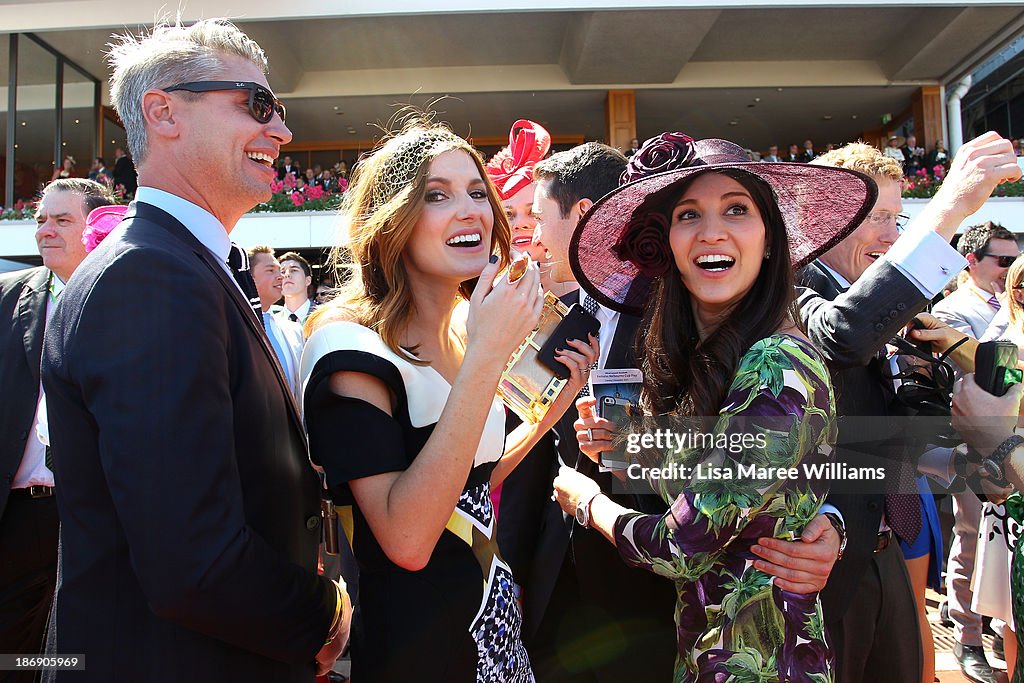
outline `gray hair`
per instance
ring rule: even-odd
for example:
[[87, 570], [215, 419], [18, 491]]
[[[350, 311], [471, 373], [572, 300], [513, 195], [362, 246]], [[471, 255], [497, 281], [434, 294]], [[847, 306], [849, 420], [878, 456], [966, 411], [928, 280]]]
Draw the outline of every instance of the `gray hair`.
[[[110, 94], [113, 105], [123, 123], [129, 148], [137, 164], [144, 161], [149, 148], [142, 109], [143, 94], [147, 91], [185, 82], [215, 79], [223, 70], [222, 55], [233, 55], [247, 59], [267, 74], [267, 59], [260, 46], [226, 19], [206, 19], [185, 28], [178, 20], [174, 24], [158, 23], [148, 35], [135, 36], [129, 33], [122, 36], [114, 36], [116, 42], [108, 44], [107, 60], [113, 72], [110, 82]], [[195, 96], [190, 93], [182, 93], [184, 97]]]
[[61, 178], [53, 181], [47, 185], [41, 193], [44, 197], [50, 193], [59, 191], [75, 193], [81, 195], [83, 203], [83, 215], [87, 216], [93, 210], [101, 206], [112, 205], [118, 203], [110, 190], [106, 185], [91, 180], [80, 178]]

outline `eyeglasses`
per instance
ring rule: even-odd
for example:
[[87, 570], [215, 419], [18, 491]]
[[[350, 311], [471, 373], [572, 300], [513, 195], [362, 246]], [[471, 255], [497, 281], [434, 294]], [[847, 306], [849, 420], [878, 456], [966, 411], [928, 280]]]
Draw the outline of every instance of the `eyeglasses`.
[[248, 103], [249, 114], [257, 121], [262, 124], [268, 123], [276, 112], [284, 123], [286, 116], [286, 109], [284, 105], [268, 88], [254, 82], [218, 81], [198, 81], [177, 84], [163, 89], [166, 93], [182, 90], [195, 93], [235, 90], [248, 90], [249, 94]]
[[910, 218], [907, 214], [896, 214], [886, 211], [871, 212], [865, 217], [864, 222], [876, 225], [885, 225], [895, 220], [896, 226], [898, 231], [902, 231], [906, 225]]
[[990, 257], [996, 259], [999, 267], [1004, 268], [1009, 268], [1019, 255], [998, 255], [987, 253], [977, 253], [976, 256], [980, 259], [986, 257]]

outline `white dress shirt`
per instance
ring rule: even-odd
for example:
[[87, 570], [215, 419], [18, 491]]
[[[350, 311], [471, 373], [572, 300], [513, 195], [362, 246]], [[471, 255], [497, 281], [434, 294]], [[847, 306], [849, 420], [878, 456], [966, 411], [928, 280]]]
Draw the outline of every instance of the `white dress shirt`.
[[249, 299], [239, 286], [227, 264], [228, 257], [231, 249], [231, 242], [226, 228], [215, 216], [196, 204], [165, 191], [140, 185], [135, 196], [135, 201], [151, 205], [163, 210], [178, 220], [203, 246], [207, 248], [242, 293], [244, 299]]
[[[54, 474], [45, 464], [45, 449], [49, 443], [45, 396], [41, 382], [40, 383], [37, 407], [25, 446], [22, 458], [11, 484], [11, 489], [27, 488], [31, 486], [54, 486]], [[62, 291], [65, 285], [56, 275], [51, 272], [49, 291], [45, 314], [48, 321], [52, 313], [55, 300]]]
[[308, 318], [312, 304], [311, 300], [307, 298], [297, 309], [293, 311], [289, 310], [286, 304], [274, 311], [275, 315], [281, 320], [294, 323], [295, 321], [290, 320], [290, 315], [294, 315], [298, 318], [297, 323], [302, 324]]

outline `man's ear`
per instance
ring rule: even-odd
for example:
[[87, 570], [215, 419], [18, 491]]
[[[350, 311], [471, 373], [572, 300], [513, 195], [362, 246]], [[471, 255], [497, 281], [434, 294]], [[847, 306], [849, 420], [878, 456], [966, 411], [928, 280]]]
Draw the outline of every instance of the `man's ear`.
[[312, 280], [311, 276], [306, 276], [305, 279], [305, 286], [307, 289], [311, 286]]
[[593, 206], [594, 202], [588, 198], [583, 198], [576, 202], [574, 206], [574, 210], [576, 213], [576, 221], [579, 222], [589, 209]]
[[973, 252], [969, 252], [969, 253], [965, 255], [965, 259], [967, 260], [968, 264], [967, 268], [970, 269], [976, 265], [978, 261], [977, 256]]
[[180, 135], [179, 124], [175, 117], [177, 113], [177, 103], [167, 92], [153, 89], [144, 93], [142, 101], [142, 112], [148, 134], [166, 138], [175, 138]]

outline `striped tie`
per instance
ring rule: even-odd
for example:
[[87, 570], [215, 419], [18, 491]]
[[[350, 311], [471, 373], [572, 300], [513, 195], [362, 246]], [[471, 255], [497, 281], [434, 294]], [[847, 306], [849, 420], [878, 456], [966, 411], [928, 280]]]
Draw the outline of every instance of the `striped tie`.
[[995, 294], [992, 294], [988, 300], [988, 304], [996, 311], [999, 311], [1001, 307], [1000, 301]]
[[237, 245], [232, 243], [228, 259], [228, 265], [236, 282], [253, 310], [255, 316], [260, 319], [262, 315], [262, 308], [259, 295], [249, 267], [249, 262], [247, 253]]
[[[598, 302], [588, 294], [584, 293], [581, 301], [581, 305], [586, 312], [595, 317], [597, 317], [598, 309]], [[586, 397], [591, 395], [589, 385], [590, 384], [583, 386], [577, 397], [578, 398]], [[591, 367], [592, 371], [598, 368], [598, 363], [596, 360]]]

